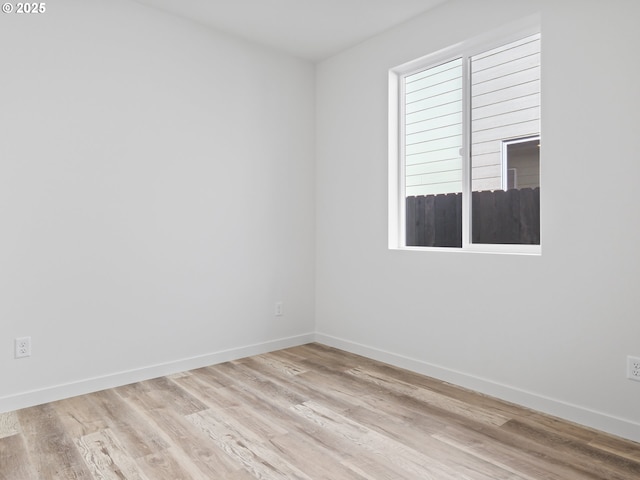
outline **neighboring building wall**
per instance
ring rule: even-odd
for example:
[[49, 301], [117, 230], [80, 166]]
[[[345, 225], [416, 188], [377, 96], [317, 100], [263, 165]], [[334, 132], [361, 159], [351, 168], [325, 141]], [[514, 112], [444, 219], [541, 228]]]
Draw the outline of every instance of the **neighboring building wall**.
[[[472, 85], [471, 89], [472, 123], [472, 190], [495, 190], [503, 188], [502, 147], [505, 140], [537, 135], [540, 131], [540, 35], [535, 35], [471, 57]], [[462, 181], [460, 149], [463, 145], [462, 129], [462, 65], [460, 61], [453, 61], [407, 77], [405, 81], [405, 109], [407, 129], [405, 139], [406, 196], [462, 192]]]
[[456, 192], [462, 191], [461, 159], [460, 152], [463, 142], [463, 59], [457, 59], [405, 77], [405, 175], [407, 196]]
[[504, 140], [538, 135], [540, 131], [540, 35], [534, 35], [515, 43], [474, 56], [471, 63], [472, 76], [472, 191], [502, 189], [502, 144]]

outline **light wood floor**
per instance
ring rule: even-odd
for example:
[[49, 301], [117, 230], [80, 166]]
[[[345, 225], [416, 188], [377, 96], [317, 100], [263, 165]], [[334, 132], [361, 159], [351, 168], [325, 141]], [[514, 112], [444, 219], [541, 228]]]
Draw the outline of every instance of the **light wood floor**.
[[52, 403], [0, 416], [0, 480], [106, 479], [186, 480], [197, 479], [315, 479], [509, 480], [640, 479], [640, 445], [603, 434], [480, 395], [426, 377], [317, 344], [310, 344]]

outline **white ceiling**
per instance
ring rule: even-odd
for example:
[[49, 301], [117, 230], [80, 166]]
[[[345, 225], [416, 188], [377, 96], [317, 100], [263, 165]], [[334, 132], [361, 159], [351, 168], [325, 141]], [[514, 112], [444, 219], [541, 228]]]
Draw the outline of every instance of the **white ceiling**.
[[448, 0], [135, 0], [141, 3], [193, 20], [205, 25], [311, 60], [321, 60], [422, 13]]

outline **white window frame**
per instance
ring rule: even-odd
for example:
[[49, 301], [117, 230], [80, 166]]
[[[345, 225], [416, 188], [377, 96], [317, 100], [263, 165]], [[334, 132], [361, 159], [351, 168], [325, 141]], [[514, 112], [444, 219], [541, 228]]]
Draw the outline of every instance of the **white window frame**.
[[396, 250], [497, 253], [531, 255], [540, 255], [542, 244], [542, 224], [540, 245], [510, 244], [480, 244], [471, 242], [471, 162], [470, 155], [471, 127], [470, 88], [465, 88], [463, 98], [462, 196], [462, 247], [415, 247], [406, 245], [406, 217], [404, 149], [404, 78], [411, 74], [461, 57], [465, 59], [463, 63], [463, 78], [469, 79], [469, 59], [473, 56], [535, 34], [540, 33], [540, 17], [536, 15], [480, 36], [460, 43], [398, 66], [389, 70], [389, 156], [388, 172], [389, 184], [389, 207], [388, 248]]

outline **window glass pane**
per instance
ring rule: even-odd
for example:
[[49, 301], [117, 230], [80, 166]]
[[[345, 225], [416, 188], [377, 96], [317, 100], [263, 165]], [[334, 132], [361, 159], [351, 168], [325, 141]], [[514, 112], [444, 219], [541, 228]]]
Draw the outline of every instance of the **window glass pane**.
[[540, 35], [535, 35], [471, 57], [470, 63], [471, 79], [471, 136], [472, 242], [488, 244], [540, 244], [540, 175], [539, 170], [540, 118]]
[[404, 77], [404, 150], [406, 214], [406, 246], [419, 246], [461, 247], [462, 242], [461, 200], [462, 184], [462, 163], [461, 150], [463, 143], [463, 59], [457, 59], [408, 76]]

